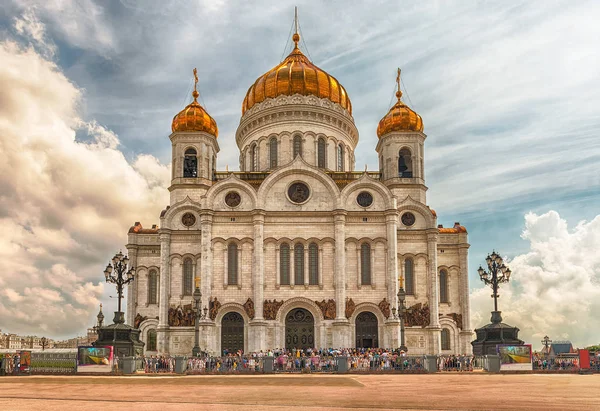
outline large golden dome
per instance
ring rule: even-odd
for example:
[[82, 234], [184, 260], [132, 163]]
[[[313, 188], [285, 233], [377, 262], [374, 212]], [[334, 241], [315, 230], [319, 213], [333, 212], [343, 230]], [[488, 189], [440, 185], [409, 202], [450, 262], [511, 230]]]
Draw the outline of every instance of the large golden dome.
[[292, 95], [296, 94], [307, 95], [312, 95], [322, 98], [326, 98], [340, 105], [352, 115], [352, 105], [345, 89], [338, 80], [313, 64], [298, 48], [299, 35], [295, 32], [293, 39], [295, 46], [293, 50], [284, 61], [258, 78], [249, 89], [244, 99], [242, 107], [242, 115], [253, 106], [269, 98], [274, 98], [281, 95]]
[[192, 95], [194, 99], [193, 102], [188, 105], [180, 112], [174, 116], [172, 123], [172, 132], [205, 132], [212, 135], [216, 138], [218, 135], [218, 128], [216, 122], [197, 101], [199, 94], [196, 89], [196, 85], [198, 81], [196, 68], [194, 70], [195, 83]]
[[380, 121], [377, 128], [377, 134], [379, 138], [387, 133], [395, 131], [408, 132], [412, 131], [417, 132], [423, 132], [423, 122], [421, 116], [414, 111], [401, 101], [402, 93], [400, 89], [400, 69], [398, 69], [398, 75], [397, 79], [398, 87], [398, 91], [396, 92], [397, 102]]

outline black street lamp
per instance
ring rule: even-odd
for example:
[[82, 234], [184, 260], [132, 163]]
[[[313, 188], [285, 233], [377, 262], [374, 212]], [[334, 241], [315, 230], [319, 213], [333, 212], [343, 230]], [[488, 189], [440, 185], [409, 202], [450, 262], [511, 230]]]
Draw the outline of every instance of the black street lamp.
[[[393, 316], [400, 319], [401, 343], [399, 349], [406, 353], [408, 350], [405, 344], [405, 317], [408, 310], [405, 305], [406, 293], [403, 287], [403, 279], [401, 276], [399, 279], [399, 290], [397, 295], [398, 299], [398, 309], [395, 307], [392, 308]], [[398, 316], [396, 316], [396, 311], [398, 312]]]
[[502, 319], [500, 311], [498, 311], [497, 300], [499, 296], [498, 292], [499, 284], [508, 282], [510, 278], [511, 272], [510, 268], [505, 265], [501, 256], [494, 251], [492, 254], [487, 256], [486, 260], [489, 272], [485, 270], [480, 266], [478, 270], [480, 278], [486, 285], [490, 285], [493, 291], [492, 296], [494, 300], [494, 311], [492, 312], [491, 323], [501, 323]]
[[207, 308], [204, 308], [204, 314], [202, 314], [201, 306], [202, 298], [202, 294], [200, 290], [200, 278], [195, 278], [195, 289], [193, 293], [194, 304], [195, 324], [195, 342], [194, 346], [192, 350], [192, 355], [195, 357], [200, 354], [199, 339], [199, 326], [200, 320], [206, 318]]
[[544, 345], [545, 349], [545, 357], [547, 358], [549, 355], [549, 347], [552, 342], [552, 340], [546, 335], [541, 342]]
[[123, 297], [123, 287], [134, 280], [135, 267], [128, 268], [129, 258], [120, 252], [114, 256], [107, 266], [104, 272], [107, 283], [114, 283], [116, 286], [118, 294], [118, 311], [115, 313], [114, 324], [122, 324], [125, 322], [124, 315], [121, 309], [121, 300]]
[[48, 341], [46, 337], [42, 337], [40, 340], [41, 348], [42, 346], [42, 350], [43, 352], [48, 344]]

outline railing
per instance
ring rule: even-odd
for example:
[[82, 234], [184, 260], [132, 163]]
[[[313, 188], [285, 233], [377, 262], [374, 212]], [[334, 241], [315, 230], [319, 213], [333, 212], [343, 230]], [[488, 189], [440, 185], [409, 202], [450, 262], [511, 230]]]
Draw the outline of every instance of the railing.
[[484, 363], [485, 359], [481, 357], [466, 356], [458, 355], [450, 355], [448, 356], [438, 356], [438, 371], [472, 371], [475, 369], [484, 368]]
[[[213, 181], [221, 181], [227, 179], [230, 175], [234, 175], [240, 179], [251, 183], [260, 183], [272, 173], [268, 171], [266, 172], [213, 172]], [[365, 172], [343, 172], [327, 171], [326, 172], [337, 184], [347, 184], [362, 177]], [[369, 177], [379, 180], [382, 174], [378, 172], [366, 172]]]

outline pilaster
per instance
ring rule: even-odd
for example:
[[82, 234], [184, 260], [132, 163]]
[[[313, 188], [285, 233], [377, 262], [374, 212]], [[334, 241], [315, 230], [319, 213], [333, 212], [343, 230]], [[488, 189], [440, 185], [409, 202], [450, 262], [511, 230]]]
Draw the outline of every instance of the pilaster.
[[214, 213], [212, 211], [204, 209], [202, 210], [200, 215], [201, 235], [201, 270], [199, 275], [201, 280], [202, 304], [207, 307], [212, 294], [211, 288], [213, 272], [212, 268], [213, 264], [212, 233], [213, 217]]
[[253, 268], [253, 296], [255, 312], [255, 320], [260, 321], [263, 319], [264, 286], [264, 232], [265, 212], [262, 210], [256, 210], [253, 215], [254, 241]]
[[[346, 211], [342, 210], [336, 210], [334, 213], [334, 220], [335, 228], [334, 232], [335, 248], [335, 283], [336, 319], [338, 321], [348, 321], [345, 317], [346, 285], [346, 267], [345, 244], [345, 235]], [[338, 346], [342, 347], [345, 345], [340, 345]]]
[[[138, 294], [138, 288], [139, 280], [136, 272], [134, 279], [134, 281], [129, 284], [127, 288], [127, 301], [126, 308], [127, 306], [126, 321], [127, 324], [133, 326], [134, 322], [136, 308], [137, 304]], [[128, 245], [127, 248], [128, 252], [128, 256], [130, 260], [130, 267], [137, 269], [137, 256], [138, 246]]]
[[171, 231], [167, 229], [160, 229], [159, 234], [161, 253], [160, 291], [159, 310], [159, 323], [157, 329], [157, 349], [160, 354], [168, 354], [169, 348], [167, 335], [168, 329], [168, 316], [169, 296], [170, 292], [169, 288], [170, 282], [170, 253]]
[[428, 265], [428, 269], [429, 279], [428, 284], [429, 288], [428, 293], [430, 312], [430, 324], [427, 328], [431, 331], [430, 337], [431, 349], [430, 354], [438, 354], [441, 350], [441, 339], [439, 319], [439, 299], [438, 294], [439, 286], [437, 256], [437, 247], [438, 235], [437, 230], [431, 230], [427, 235]]

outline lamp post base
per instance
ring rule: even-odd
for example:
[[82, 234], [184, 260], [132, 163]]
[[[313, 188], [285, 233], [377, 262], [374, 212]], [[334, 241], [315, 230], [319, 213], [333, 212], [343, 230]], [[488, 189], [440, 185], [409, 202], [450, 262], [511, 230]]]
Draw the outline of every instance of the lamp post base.
[[194, 346], [192, 350], [192, 356], [195, 357], [199, 356], [199, 355], [201, 351], [199, 346]]

